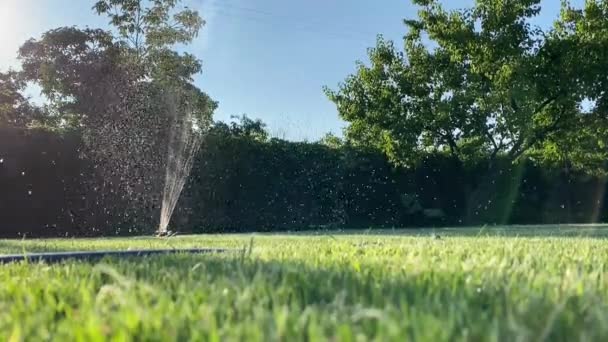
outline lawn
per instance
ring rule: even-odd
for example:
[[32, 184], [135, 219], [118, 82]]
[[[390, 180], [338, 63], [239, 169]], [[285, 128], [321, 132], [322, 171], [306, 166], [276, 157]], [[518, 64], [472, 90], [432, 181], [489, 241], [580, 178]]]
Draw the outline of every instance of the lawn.
[[175, 247], [232, 247], [235, 251], [217, 255], [178, 255], [123, 259], [106, 259], [98, 263], [72, 262], [51, 265], [26, 263], [0, 265], [0, 340], [54, 340], [63, 341], [144, 340], [148, 341], [199, 340], [219, 341], [232, 340], [262, 341], [325, 340], [355, 341], [362, 340], [478, 341], [482, 340], [511, 341], [608, 340], [608, 226], [525, 227], [392, 231], [352, 231], [318, 234], [181, 236], [167, 239], [135, 238], [71, 240], [0, 240], [0, 254], [48, 251]]

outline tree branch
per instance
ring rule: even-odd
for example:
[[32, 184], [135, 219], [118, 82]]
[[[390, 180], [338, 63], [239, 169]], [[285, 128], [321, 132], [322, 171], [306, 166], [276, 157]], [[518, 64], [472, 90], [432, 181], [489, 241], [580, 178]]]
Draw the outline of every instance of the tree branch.
[[512, 148], [509, 154], [510, 157], [514, 160], [518, 158], [538, 142], [549, 134], [558, 129], [558, 126], [561, 122], [563, 118], [563, 108], [562, 110], [557, 118], [551, 125], [546, 127], [540, 131], [535, 133], [525, 145], [524, 144], [525, 138], [519, 140], [518, 144], [519, 146]]
[[453, 137], [450, 136], [447, 138], [448, 144], [452, 153], [455, 158], [459, 158], [460, 152], [460, 150], [453, 138]]
[[504, 139], [502, 136], [501, 139], [497, 146], [495, 143], [495, 148], [490, 158], [493, 160], [496, 159], [497, 156], [500, 151], [504, 146]]
[[539, 113], [545, 108], [553, 102], [559, 98], [560, 94], [557, 94], [553, 96], [548, 98], [542, 103], [534, 110], [533, 115], [535, 115]]
[[444, 138], [448, 145], [450, 149], [451, 154], [457, 159], [459, 159], [460, 151], [460, 149], [455, 141], [453, 136], [451, 134], [447, 133], [444, 134], [440, 132], [438, 132], [439, 135]]
[[[520, 156], [539, 140], [552, 131], [561, 119], [561, 114], [553, 124], [541, 132], [537, 132], [533, 137], [532, 142], [528, 142], [526, 147], [522, 148], [525, 142], [526, 138], [522, 135], [515, 143], [509, 153], [509, 156], [514, 159], [516, 159]], [[533, 111], [532, 116], [533, 116], [539, 113], [556, 100], [558, 99], [561, 94], [558, 93], [548, 98], [544, 101]], [[515, 100], [512, 100], [512, 106], [515, 111], [517, 109], [513, 105]]]
[[487, 130], [484, 131], [486, 132], [484, 132], [488, 139], [492, 144], [494, 148], [495, 151], [497, 151], [499, 147], [498, 146], [494, 138], [491, 133]]
[[138, 3], [136, 21], [136, 26], [135, 31], [136, 29], [135, 46], [136, 50], [139, 56], [140, 45], [139, 47], [140, 42], [141, 22], [141, 0], [139, 0]]

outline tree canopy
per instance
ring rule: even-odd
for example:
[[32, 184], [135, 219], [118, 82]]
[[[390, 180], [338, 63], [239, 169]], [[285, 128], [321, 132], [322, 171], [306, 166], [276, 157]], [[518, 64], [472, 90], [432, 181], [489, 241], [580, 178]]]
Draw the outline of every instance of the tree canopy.
[[39, 39], [30, 39], [21, 47], [19, 54], [23, 70], [20, 76], [23, 80], [39, 84], [43, 92], [59, 115], [91, 119], [103, 112], [119, 112], [116, 107], [126, 107], [127, 103], [142, 102], [136, 95], [150, 98], [141, 93], [145, 88], [152, 92], [167, 89], [178, 92], [191, 103], [200, 105], [198, 117], [207, 124], [211, 120], [210, 116], [216, 104], [212, 101], [193, 84], [193, 76], [201, 72], [203, 63], [191, 54], [176, 52], [175, 44], [188, 44], [196, 37], [204, 22], [197, 12], [186, 8], [178, 9], [179, 1], [173, 0], [154, 1], [108, 0], [97, 2], [93, 8], [99, 14], [108, 16], [116, 34], [99, 29], [81, 29], [74, 27], [63, 27], [48, 31]]
[[0, 72], [0, 125], [17, 126], [23, 126], [36, 119], [40, 119], [42, 113], [40, 109], [33, 106], [29, 103], [29, 99], [22, 94], [25, 87], [25, 82], [19, 76], [19, 74], [13, 71], [8, 72]]
[[606, 124], [606, 80], [608, 76], [606, 28], [608, 18], [606, 10], [608, 2], [601, 0], [588, 0], [584, 9], [576, 9], [564, 2], [561, 16], [553, 28], [544, 30], [531, 24], [531, 20], [541, 12], [540, 0], [477, 0], [471, 8], [451, 11], [445, 10], [438, 0], [413, 0], [420, 8], [417, 18], [405, 20], [407, 28], [403, 50], [396, 48], [394, 43], [379, 36], [376, 47], [368, 50], [369, 64], [358, 62], [356, 74], [351, 75], [335, 90], [326, 88], [327, 95], [337, 106], [340, 116], [350, 124], [346, 130], [346, 138], [354, 144], [370, 145], [383, 150], [396, 164], [413, 164], [429, 151], [445, 152], [462, 161], [483, 158], [495, 159], [499, 155], [515, 160], [524, 155], [547, 159], [555, 157], [554, 149], [566, 145], [576, 150], [569, 154], [569, 158], [582, 157], [577, 160], [580, 165], [605, 160]]

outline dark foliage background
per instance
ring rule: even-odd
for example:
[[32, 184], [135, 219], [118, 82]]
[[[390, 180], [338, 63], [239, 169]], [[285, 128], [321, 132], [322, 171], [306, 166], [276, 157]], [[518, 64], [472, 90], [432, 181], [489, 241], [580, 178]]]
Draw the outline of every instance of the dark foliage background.
[[[513, 164], [504, 160], [491, 167], [483, 162], [465, 166], [447, 155], [433, 154], [426, 156], [415, 168], [395, 168], [380, 152], [345, 146], [329, 146], [323, 143], [298, 143], [269, 138], [258, 131], [257, 135], [241, 126], [218, 124], [206, 136], [191, 177], [173, 218], [172, 229], [185, 233], [263, 231], [282, 231], [348, 228], [379, 228], [487, 224], [588, 223], [608, 220], [606, 181], [605, 177], [570, 171], [566, 168], [543, 167], [529, 161]], [[95, 164], [82, 155], [80, 137], [75, 133], [62, 133], [30, 129], [0, 128], [0, 237], [117, 235], [152, 233], [158, 224], [158, 206], [141, 207], [129, 205], [129, 197], [122, 196], [119, 189], [101, 189], [102, 181], [95, 171]]]

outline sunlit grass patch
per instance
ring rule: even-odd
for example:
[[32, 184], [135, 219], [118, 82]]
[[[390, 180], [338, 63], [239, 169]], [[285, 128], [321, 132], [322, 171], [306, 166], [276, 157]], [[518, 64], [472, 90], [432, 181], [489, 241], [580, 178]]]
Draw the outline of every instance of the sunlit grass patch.
[[68, 262], [54, 265], [23, 263], [0, 266], [0, 339], [29, 340], [51, 339], [92, 341], [110, 339], [165, 340], [295, 340], [310, 339], [449, 340], [604, 340], [608, 335], [608, 287], [606, 283], [608, 253], [603, 226], [588, 227], [511, 229], [360, 232], [334, 232], [330, 234], [185, 236], [168, 239], [138, 238], [67, 240], [0, 241], [0, 254], [21, 252], [112, 249], [230, 247], [237, 251], [218, 255], [178, 255], [124, 259], [110, 258], [98, 263]]

